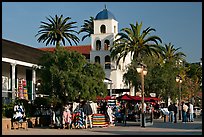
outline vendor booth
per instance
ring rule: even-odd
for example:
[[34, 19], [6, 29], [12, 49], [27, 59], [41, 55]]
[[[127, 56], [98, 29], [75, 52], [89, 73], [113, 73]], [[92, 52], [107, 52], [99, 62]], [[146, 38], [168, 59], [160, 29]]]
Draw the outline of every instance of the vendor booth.
[[[107, 114], [104, 110], [105, 108], [103, 107], [111, 106], [112, 110], [116, 105], [116, 97], [114, 96], [107, 96], [103, 98], [99, 96], [97, 98], [98, 105], [97, 112], [98, 112], [97, 114], [93, 114], [93, 127], [105, 127], [109, 125], [108, 115]], [[113, 125], [115, 125], [115, 118], [113, 113], [112, 115]]]
[[[122, 102], [124, 102], [124, 101], [129, 103], [129, 107], [128, 120], [133, 120], [139, 124], [141, 124], [141, 109], [140, 111], [141, 105], [142, 97], [138, 96], [131, 96], [127, 94], [124, 94], [124, 95], [117, 97], [117, 101], [118, 100]], [[145, 126], [148, 126], [153, 125], [153, 106], [152, 106], [155, 101], [159, 101], [161, 99], [154, 97], [144, 97], [145, 107], [146, 105], [145, 110]]]

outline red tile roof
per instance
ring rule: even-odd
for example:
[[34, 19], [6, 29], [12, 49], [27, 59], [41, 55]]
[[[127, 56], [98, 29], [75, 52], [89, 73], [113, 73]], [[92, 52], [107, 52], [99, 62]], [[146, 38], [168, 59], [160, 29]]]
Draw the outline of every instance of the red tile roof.
[[[79, 46], [64, 46], [65, 49], [72, 51], [77, 51], [82, 54], [85, 55], [83, 54], [88, 55], [89, 55], [91, 50], [91, 45], [83, 45]], [[45, 48], [39, 48], [40, 50], [47, 51], [52, 51], [50, 52], [54, 51], [55, 47], [49, 47]]]

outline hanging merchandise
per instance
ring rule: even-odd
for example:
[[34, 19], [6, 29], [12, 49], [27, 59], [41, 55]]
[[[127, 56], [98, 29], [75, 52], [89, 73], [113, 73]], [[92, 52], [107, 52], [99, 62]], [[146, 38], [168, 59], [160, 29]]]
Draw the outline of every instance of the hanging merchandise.
[[28, 100], [27, 86], [26, 80], [24, 79], [22, 80], [23, 86], [23, 93], [24, 99]]
[[24, 87], [24, 99], [28, 100], [27, 88]]
[[26, 87], [26, 80], [24, 79], [22, 79], [23, 87]]
[[23, 95], [23, 86], [22, 79], [19, 79], [18, 88], [18, 97], [19, 99], [23, 99], [24, 98]]
[[22, 78], [21, 78], [17, 81], [19, 81], [18, 84], [18, 98], [20, 99], [24, 99], [28, 100], [27, 87], [26, 80]]

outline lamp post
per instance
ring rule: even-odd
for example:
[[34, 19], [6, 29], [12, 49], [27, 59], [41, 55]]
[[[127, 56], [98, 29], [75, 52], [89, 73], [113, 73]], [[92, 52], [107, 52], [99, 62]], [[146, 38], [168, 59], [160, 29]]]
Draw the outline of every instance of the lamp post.
[[180, 76], [177, 76], [176, 78], [176, 82], [180, 83], [179, 84], [179, 120], [181, 120], [181, 86], [182, 80]]
[[144, 116], [145, 118], [144, 114], [145, 116], [144, 111], [144, 77], [147, 73], [146, 65], [141, 63], [140, 62], [138, 69], [137, 67], [137, 71], [140, 75], [141, 73], [141, 82], [142, 96], [142, 119], [141, 123], [142, 121], [141, 127], [145, 127], [145, 125]]

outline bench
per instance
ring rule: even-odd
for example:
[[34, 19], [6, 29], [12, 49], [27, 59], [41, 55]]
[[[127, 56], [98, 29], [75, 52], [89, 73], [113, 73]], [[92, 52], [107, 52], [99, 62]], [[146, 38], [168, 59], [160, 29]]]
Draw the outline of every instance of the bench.
[[18, 122], [20, 121], [14, 121], [16, 122], [12, 122], [12, 126], [11, 129], [23, 129], [27, 130], [28, 128], [28, 122], [26, 121]]

